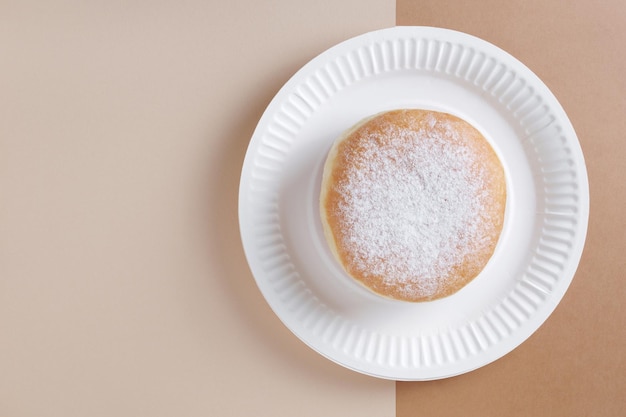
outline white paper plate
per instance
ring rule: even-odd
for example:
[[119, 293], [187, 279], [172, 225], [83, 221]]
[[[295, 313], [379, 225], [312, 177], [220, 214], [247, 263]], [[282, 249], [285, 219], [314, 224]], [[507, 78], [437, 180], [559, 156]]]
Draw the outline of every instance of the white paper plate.
[[[397, 380], [427, 380], [454, 376], [480, 367], [502, 357], [528, 338], [551, 314], [568, 288], [580, 259], [587, 229], [589, 197], [586, 170], [580, 146], [567, 116], [547, 87], [526, 67], [504, 51], [480, 39], [459, 32], [429, 27], [399, 27], [363, 34], [331, 48], [308, 63], [286, 83], [267, 108], [252, 137], [242, 170], [239, 199], [239, 218], [244, 250], [257, 284], [273, 311], [296, 336], [322, 355], [346, 367], [368, 375]], [[341, 132], [367, 115], [395, 108], [424, 108], [450, 112], [472, 123], [487, 137], [503, 162], [507, 176], [508, 196], [504, 230], [493, 258], [482, 273], [458, 293], [438, 301], [417, 304], [395, 301], [376, 296], [346, 276], [335, 262], [326, 245], [318, 215], [318, 200], [323, 162], [332, 143]]]

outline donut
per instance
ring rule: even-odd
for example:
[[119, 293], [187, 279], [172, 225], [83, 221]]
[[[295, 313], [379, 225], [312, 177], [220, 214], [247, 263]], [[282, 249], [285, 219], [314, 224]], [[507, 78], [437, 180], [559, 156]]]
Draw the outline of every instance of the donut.
[[437, 300], [454, 294], [478, 276], [492, 257], [503, 228], [506, 202], [506, 183], [505, 172], [499, 157], [485, 137], [465, 120], [447, 113], [420, 109], [398, 109], [367, 117], [348, 129], [335, 140], [325, 160], [320, 196], [320, 213], [325, 239], [332, 254], [347, 275], [378, 295], [392, 299], [410, 302], [423, 302]]

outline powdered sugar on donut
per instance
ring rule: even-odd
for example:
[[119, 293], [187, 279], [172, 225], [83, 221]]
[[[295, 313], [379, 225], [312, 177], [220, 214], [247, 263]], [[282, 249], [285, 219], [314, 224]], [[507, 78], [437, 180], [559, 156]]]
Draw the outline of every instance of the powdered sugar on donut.
[[476, 153], [450, 121], [440, 120], [428, 115], [423, 122], [403, 125], [381, 123], [374, 129], [363, 128], [345, 156], [345, 163], [351, 167], [343, 178], [335, 184], [335, 190], [342, 196], [337, 208], [343, 221], [336, 236], [342, 247], [349, 248], [351, 267], [364, 277], [379, 277], [384, 284], [399, 287], [409, 298], [433, 296], [462, 262], [475, 251], [490, 243], [484, 225], [484, 201], [488, 201], [487, 173]]

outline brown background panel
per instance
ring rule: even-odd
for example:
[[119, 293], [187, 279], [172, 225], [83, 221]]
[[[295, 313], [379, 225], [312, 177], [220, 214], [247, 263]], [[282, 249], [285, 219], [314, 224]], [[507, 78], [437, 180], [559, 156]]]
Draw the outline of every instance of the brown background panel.
[[544, 81], [560, 101], [575, 127], [585, 155], [590, 183], [591, 204], [588, 237], [579, 269], [568, 292], [554, 313], [532, 337], [507, 356], [477, 371], [450, 379], [423, 383], [397, 383], [397, 417], [426, 416], [617, 416], [626, 412], [626, 310], [622, 307], [626, 294], [622, 281], [626, 268], [626, 244], [625, 221], [622, 210], [626, 202], [623, 162], [626, 157], [626, 144], [622, 138], [626, 127], [626, 60], [622, 52], [626, 41], [626, 6], [619, 0], [596, 2], [566, 2], [533, 0], [468, 2], [457, 0], [397, 1], [397, 25], [420, 25], [450, 28], [480, 37], [504, 49], [523, 62]]

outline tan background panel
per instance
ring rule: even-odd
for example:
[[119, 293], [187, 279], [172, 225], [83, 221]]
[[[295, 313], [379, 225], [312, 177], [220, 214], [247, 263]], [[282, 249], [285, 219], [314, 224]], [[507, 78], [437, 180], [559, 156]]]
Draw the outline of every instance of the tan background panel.
[[[363, 32], [394, 25], [394, 0], [328, 0], [304, 2], [238, 0], [234, 1], [16, 2], [0, 4], [0, 416], [7, 416], [275, 416], [391, 416], [394, 412], [394, 383], [366, 377], [333, 364], [306, 347], [279, 322], [258, 291], [244, 259], [237, 222], [238, 179], [244, 154], [255, 125], [272, 96], [301, 65], [333, 44]], [[359, 8], [359, 19], [344, 19]]]
[[626, 409], [626, 310], [623, 306], [626, 295], [623, 279], [626, 269], [626, 218], [622, 212], [626, 204], [626, 188], [623, 165], [626, 158], [626, 116], [626, 56], [622, 53], [626, 40], [626, 9], [622, 1], [572, 2], [531, 0], [469, 2], [458, 0], [397, 1], [397, 24], [439, 26], [469, 33], [496, 44], [523, 62], [543, 80], [558, 98], [568, 114], [578, 134], [587, 162], [591, 196], [591, 211], [587, 243], [579, 269], [568, 292], [555, 312], [531, 338], [504, 358], [472, 373], [441, 381], [422, 383], [397, 383], [397, 417], [424, 416], [623, 416]]

